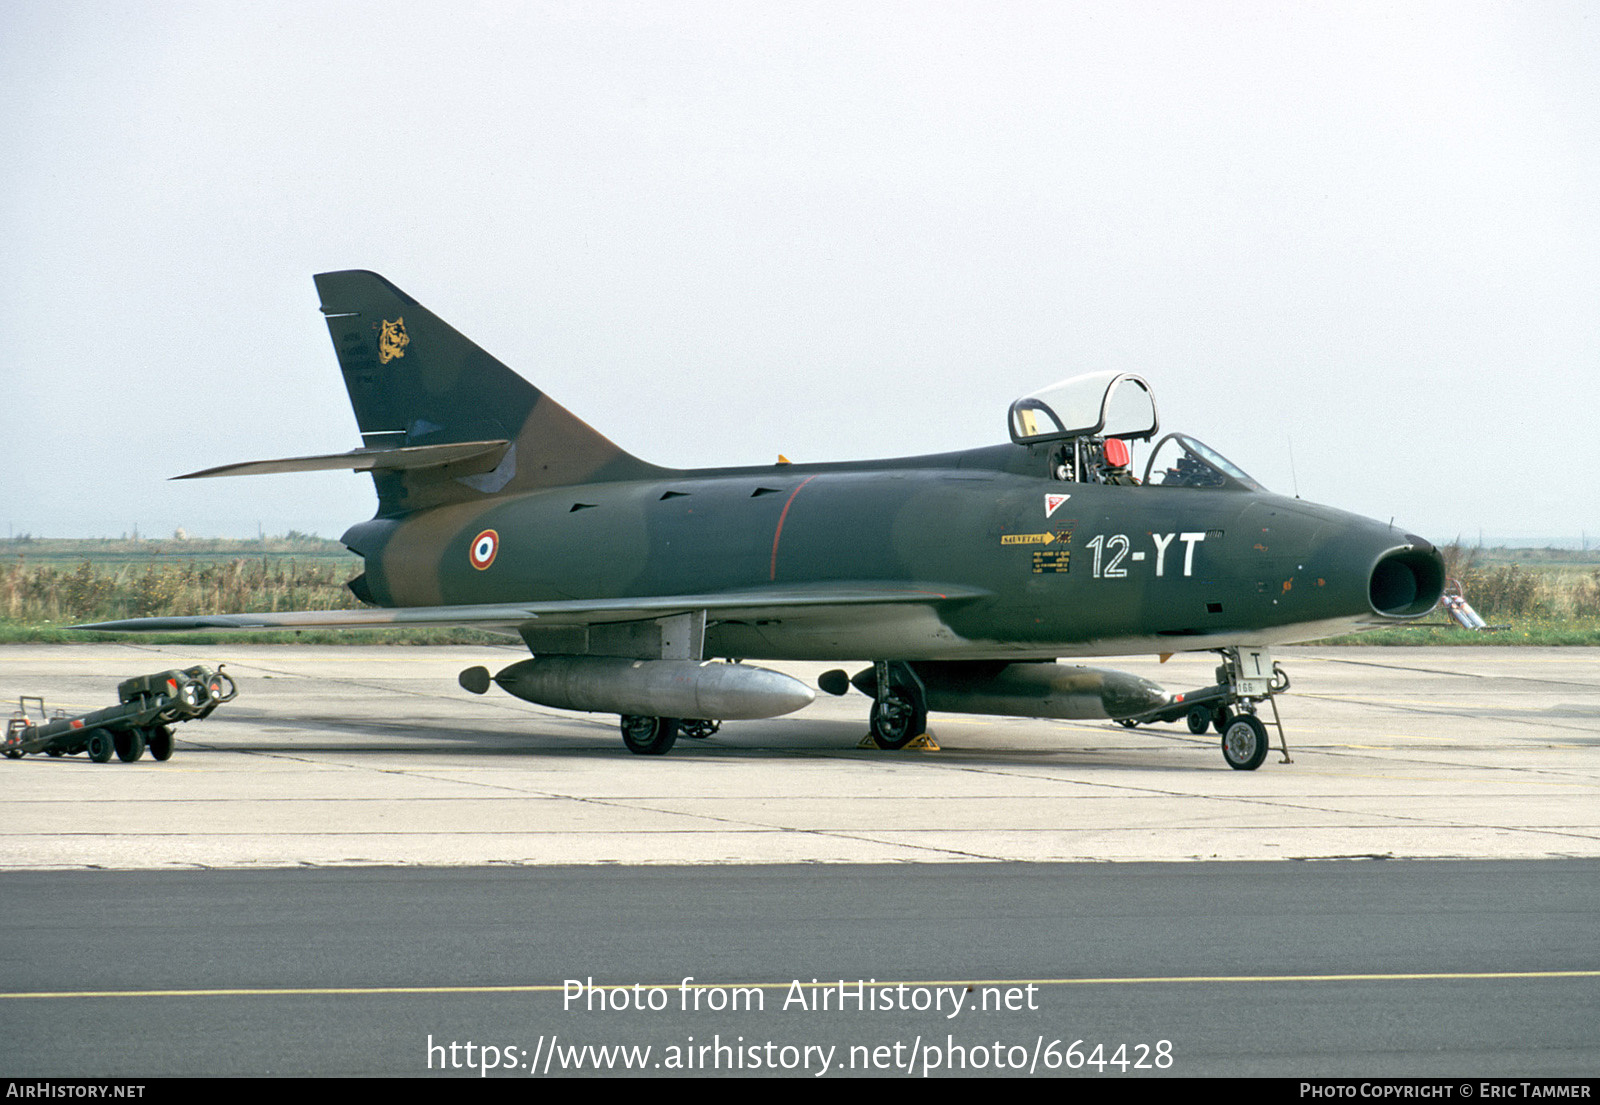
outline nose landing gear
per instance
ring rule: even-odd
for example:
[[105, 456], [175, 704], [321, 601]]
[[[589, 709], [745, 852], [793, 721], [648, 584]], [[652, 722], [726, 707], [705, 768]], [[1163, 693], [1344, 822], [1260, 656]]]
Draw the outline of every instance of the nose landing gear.
[[1261, 702], [1270, 704], [1282, 754], [1281, 763], [1292, 763], [1275, 697], [1291, 687], [1287, 674], [1265, 648], [1234, 647], [1218, 650], [1224, 661], [1216, 670], [1217, 684], [1175, 696], [1171, 704], [1121, 721], [1129, 727], [1149, 722], [1186, 720], [1190, 732], [1200, 736], [1212, 727], [1220, 736], [1224, 760], [1235, 770], [1256, 770], [1265, 760], [1271, 744], [1268, 728], [1256, 711]]

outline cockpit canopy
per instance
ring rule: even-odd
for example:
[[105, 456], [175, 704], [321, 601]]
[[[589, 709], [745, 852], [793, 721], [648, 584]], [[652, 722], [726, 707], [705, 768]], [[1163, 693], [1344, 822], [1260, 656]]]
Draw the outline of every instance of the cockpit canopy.
[[1129, 373], [1107, 371], [1074, 377], [1016, 400], [1009, 409], [1008, 428], [1012, 440], [1019, 445], [1053, 444], [1049, 451], [1050, 474], [1057, 480], [1144, 486], [1264, 490], [1260, 484], [1218, 452], [1184, 433], [1168, 434], [1151, 450], [1139, 480], [1128, 441], [1151, 442], [1160, 427], [1151, 387], [1142, 377]]
[[1231, 461], [1200, 441], [1182, 433], [1173, 433], [1162, 439], [1151, 455], [1145, 469], [1144, 486], [1236, 489], [1262, 491], [1266, 489]]
[[1015, 401], [1010, 407], [1009, 428], [1011, 439], [1020, 445], [1086, 436], [1149, 440], [1157, 431], [1159, 424], [1152, 391], [1146, 381], [1134, 374], [1109, 371], [1073, 377]]

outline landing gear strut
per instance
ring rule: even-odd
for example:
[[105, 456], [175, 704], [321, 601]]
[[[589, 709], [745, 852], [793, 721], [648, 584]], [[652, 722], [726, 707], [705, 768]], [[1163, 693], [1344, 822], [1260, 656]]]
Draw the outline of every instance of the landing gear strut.
[[[1236, 770], [1255, 771], [1264, 761], [1270, 748], [1270, 738], [1266, 725], [1256, 714], [1257, 704], [1265, 700], [1271, 707], [1283, 757], [1281, 763], [1292, 762], [1287, 749], [1286, 738], [1276, 704], [1276, 695], [1289, 689], [1289, 677], [1266, 649], [1234, 647], [1220, 650], [1224, 662], [1217, 670], [1218, 688], [1224, 692], [1220, 703], [1210, 703], [1213, 725], [1221, 737], [1221, 748], [1225, 761]], [[1198, 704], [1191, 711], [1191, 730], [1202, 732], [1204, 727], [1194, 730], [1194, 717], [1205, 706]]]

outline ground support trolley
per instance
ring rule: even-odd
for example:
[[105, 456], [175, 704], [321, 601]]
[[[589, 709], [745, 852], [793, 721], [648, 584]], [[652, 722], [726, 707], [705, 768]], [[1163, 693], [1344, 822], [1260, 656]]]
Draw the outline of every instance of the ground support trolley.
[[123, 681], [118, 687], [118, 705], [74, 716], [59, 709], [48, 716], [41, 696], [21, 696], [18, 709], [9, 721], [0, 751], [13, 760], [33, 752], [55, 757], [86, 752], [95, 763], [109, 762], [113, 755], [125, 763], [139, 760], [147, 750], [156, 761], [167, 761], [174, 752], [173, 723], [204, 719], [219, 705], [236, 697], [238, 687], [219, 665], [215, 671], [199, 665], [184, 669], [172, 669]]

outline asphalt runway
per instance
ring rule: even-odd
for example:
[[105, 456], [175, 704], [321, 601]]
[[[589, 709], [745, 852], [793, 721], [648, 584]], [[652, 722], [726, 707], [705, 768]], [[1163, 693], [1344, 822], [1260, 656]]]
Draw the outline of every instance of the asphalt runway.
[[[1215, 746], [1178, 725], [1130, 731], [1105, 723], [936, 716], [937, 753], [861, 751], [865, 698], [824, 699], [792, 718], [738, 724], [658, 759], [628, 755], [612, 722], [459, 691], [455, 671], [496, 660], [494, 649], [95, 646], [0, 648], [0, 691], [88, 709], [111, 702], [117, 680], [168, 666], [225, 660], [242, 693], [209, 720], [182, 727], [172, 762], [94, 765], [82, 757], [0, 761], [0, 1070], [21, 1077], [204, 1074], [474, 1074], [490, 1054], [523, 1074], [635, 1062], [650, 1075], [713, 1064], [742, 1073], [917, 1073], [1162, 1075], [1575, 1076], [1600, 1073], [1600, 801], [1596, 801], [1600, 682], [1597, 650], [1283, 649], [1295, 686], [1282, 705], [1294, 761], [1231, 772]], [[1210, 658], [1114, 662], [1178, 689], [1209, 682]], [[563, 982], [593, 978], [604, 1000], [661, 1000], [663, 1009], [563, 1009]], [[651, 1047], [651, 1054], [581, 1051], [585, 1045]], [[962, 1012], [913, 1005], [964, 995]]]
[[492, 1051], [495, 1076], [636, 1070], [659, 1075], [685, 1069], [821, 1075], [955, 1073], [1336, 1077], [1582, 1076], [1600, 1073], [1594, 1028], [1600, 1008], [1600, 945], [1594, 940], [1600, 861], [1555, 861], [1032, 865], [1008, 864], [318, 869], [209, 872], [23, 872], [2, 878], [4, 1071], [13, 1076], [477, 1074]]

